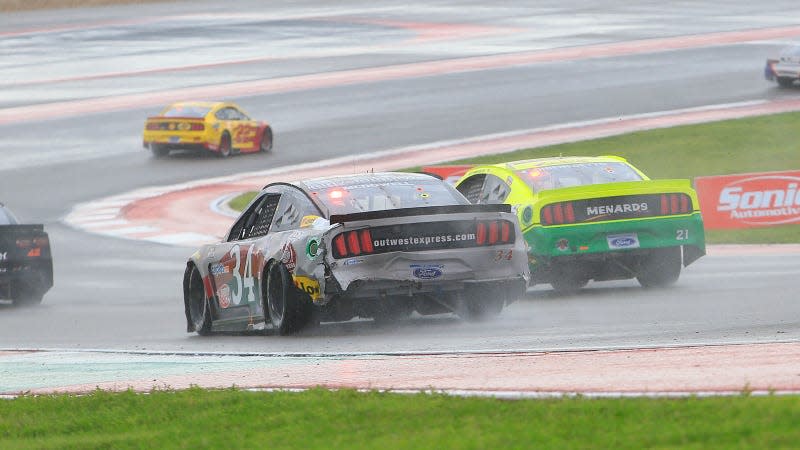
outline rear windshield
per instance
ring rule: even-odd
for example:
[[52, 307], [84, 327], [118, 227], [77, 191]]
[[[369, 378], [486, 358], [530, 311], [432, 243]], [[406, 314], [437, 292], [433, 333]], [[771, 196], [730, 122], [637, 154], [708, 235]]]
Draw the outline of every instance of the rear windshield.
[[166, 117], [177, 117], [200, 118], [204, 118], [211, 108], [207, 107], [192, 105], [172, 105], [162, 112], [161, 116]]
[[402, 208], [470, 204], [467, 200], [451, 186], [435, 178], [429, 180], [395, 181], [388, 183], [374, 183], [352, 184], [344, 186], [335, 186], [318, 189], [311, 194], [318, 198], [328, 209], [330, 214], [344, 214]]
[[536, 192], [543, 190], [617, 182], [636, 181], [642, 180], [641, 176], [627, 164], [619, 162], [593, 162], [591, 163], [569, 164], [528, 169], [517, 171], [518, 175]]
[[12, 214], [10, 210], [1, 205], [0, 204], [0, 225], [13, 225], [18, 224], [16, 217]]

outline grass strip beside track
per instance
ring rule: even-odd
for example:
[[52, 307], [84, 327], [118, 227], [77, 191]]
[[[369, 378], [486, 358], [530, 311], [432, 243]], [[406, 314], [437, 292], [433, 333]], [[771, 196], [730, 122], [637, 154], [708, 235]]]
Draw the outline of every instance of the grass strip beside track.
[[306, 448], [344, 449], [361, 448], [687, 448], [793, 448], [800, 440], [800, 396], [738, 396], [703, 398], [607, 398], [595, 399], [568, 397], [539, 400], [501, 400], [489, 398], [465, 398], [434, 394], [412, 395], [316, 389], [304, 392], [259, 392], [191, 389], [184, 391], [157, 390], [148, 394], [96, 392], [86, 396], [26, 396], [0, 403], [0, 447], [5, 449], [96, 448]]
[[[496, 154], [450, 162], [456, 164], [497, 163], [507, 161], [553, 156], [616, 155], [624, 157], [654, 179], [677, 178], [693, 178], [701, 176], [800, 169], [800, 112], [779, 114], [644, 131], [598, 139], [523, 150], [501, 154]], [[800, 242], [800, 224], [764, 228], [735, 230], [706, 230], [707, 243], [759, 244]], [[256, 193], [249, 192], [237, 197], [230, 204], [235, 209], [242, 209]], [[405, 170], [418, 171], [419, 167]]]

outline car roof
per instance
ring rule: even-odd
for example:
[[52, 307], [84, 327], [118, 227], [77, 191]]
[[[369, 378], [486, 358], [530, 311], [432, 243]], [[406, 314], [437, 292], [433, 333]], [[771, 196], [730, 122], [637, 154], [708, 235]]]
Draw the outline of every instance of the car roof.
[[502, 168], [514, 171], [542, 167], [561, 165], [614, 162], [619, 162], [628, 163], [623, 157], [608, 155], [602, 156], [592, 156], [548, 157], [514, 161], [496, 164], [492, 166]]
[[375, 173], [368, 173], [348, 175], [343, 175], [313, 178], [299, 181], [292, 183], [309, 192], [332, 187], [345, 187], [366, 184], [387, 184], [395, 182], [418, 182], [435, 180], [441, 182], [439, 179], [428, 174], [399, 172], [379, 172]]
[[227, 105], [236, 106], [230, 102], [214, 101], [182, 101], [180, 102], [175, 102], [170, 104], [169, 107], [186, 106], [204, 107], [209, 108], [213, 108], [222, 105]]

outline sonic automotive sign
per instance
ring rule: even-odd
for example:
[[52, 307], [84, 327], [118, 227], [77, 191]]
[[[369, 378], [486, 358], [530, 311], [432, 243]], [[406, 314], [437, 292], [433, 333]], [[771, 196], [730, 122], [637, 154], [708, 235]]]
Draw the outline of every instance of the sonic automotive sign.
[[723, 176], [700, 177], [695, 180], [705, 227], [710, 228], [741, 228], [770, 226], [800, 223], [800, 171], [787, 171], [785, 172], [755, 173]]

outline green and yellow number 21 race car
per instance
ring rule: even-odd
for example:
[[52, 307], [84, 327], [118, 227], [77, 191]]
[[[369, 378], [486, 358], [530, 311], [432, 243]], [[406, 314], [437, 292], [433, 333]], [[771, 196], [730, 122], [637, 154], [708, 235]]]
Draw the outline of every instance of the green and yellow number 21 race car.
[[682, 265], [687, 266], [705, 254], [705, 236], [697, 197], [688, 180], [652, 180], [622, 158], [611, 156], [596, 157], [554, 157], [472, 167], [455, 185], [472, 203], [508, 203], [515, 210], [528, 245], [532, 283], [550, 283], [555, 290], [565, 292], [579, 290], [591, 280], [599, 281], [636, 278], [643, 287], [667, 286], [678, 280]]

